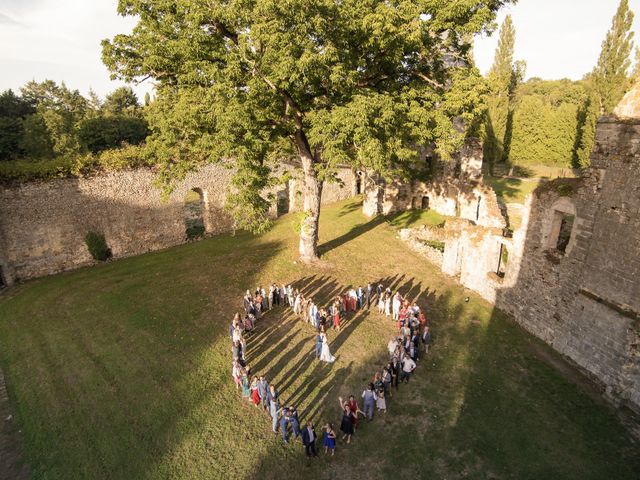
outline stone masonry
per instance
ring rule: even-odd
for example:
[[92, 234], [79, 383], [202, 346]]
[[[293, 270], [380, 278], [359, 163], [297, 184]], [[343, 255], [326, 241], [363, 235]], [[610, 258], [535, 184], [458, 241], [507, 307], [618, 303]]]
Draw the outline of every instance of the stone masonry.
[[[423, 230], [402, 233], [415, 244], [415, 238], [445, 241], [445, 252], [440, 263], [442, 271], [459, 279], [460, 283], [512, 315], [517, 322], [571, 360], [599, 385], [606, 397], [618, 404], [640, 411], [640, 184], [637, 180], [640, 161], [640, 83], [625, 98], [617, 110], [623, 118], [614, 116], [600, 118], [590, 167], [579, 179], [560, 179], [542, 184], [525, 202], [521, 226], [509, 237], [499, 226], [504, 220], [494, 207], [487, 215], [496, 218], [476, 221], [460, 207], [460, 190], [455, 180], [446, 186], [434, 185], [430, 188], [443, 194], [429, 206], [445, 214], [457, 213], [457, 219], [448, 219], [442, 231]], [[388, 186], [378, 197], [382, 203], [399, 209], [410, 208], [408, 197], [416, 192], [415, 186], [404, 187], [409, 194], [401, 195], [402, 187], [395, 187], [399, 197], [387, 196]], [[449, 204], [458, 204], [455, 210]]]
[[[89, 230], [104, 234], [114, 258], [136, 255], [183, 243], [187, 240], [185, 232], [188, 213], [185, 209], [185, 198], [188, 191], [194, 188], [201, 195], [202, 219], [206, 234], [211, 235], [229, 231], [233, 228], [232, 220], [224, 210], [226, 190], [233, 172], [220, 165], [208, 165], [190, 174], [178, 185], [167, 199], [163, 199], [160, 191], [155, 185], [156, 175], [150, 168], [106, 173], [84, 178], [70, 178], [0, 187], [0, 274], [5, 285], [16, 281], [55, 273], [94, 263], [87, 249], [84, 239]], [[340, 168], [338, 173], [341, 183], [324, 183], [322, 202], [328, 203], [347, 198], [352, 195], [355, 176], [349, 168]], [[295, 195], [295, 172], [294, 177], [281, 187], [283, 193]], [[302, 206], [299, 201], [287, 206], [287, 211], [298, 211]], [[275, 201], [271, 213], [275, 216], [277, 212]], [[295, 170], [291, 165], [285, 169]]]

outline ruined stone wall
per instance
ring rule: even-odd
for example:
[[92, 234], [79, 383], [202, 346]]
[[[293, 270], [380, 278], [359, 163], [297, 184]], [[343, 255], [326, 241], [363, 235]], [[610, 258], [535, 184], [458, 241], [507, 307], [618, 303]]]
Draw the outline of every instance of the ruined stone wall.
[[363, 207], [363, 213], [369, 217], [379, 213], [387, 215], [393, 213], [413, 209], [431, 209], [444, 216], [457, 217], [469, 220], [478, 225], [493, 228], [506, 228], [506, 221], [502, 214], [494, 191], [480, 182], [472, 181], [471, 182], [452, 178], [440, 178], [432, 182], [413, 181], [407, 182], [397, 179], [385, 182], [379, 179], [366, 182]]
[[[92, 231], [104, 234], [114, 258], [127, 257], [176, 245], [186, 241], [185, 224], [185, 196], [190, 189], [201, 191], [203, 223], [207, 234], [217, 234], [232, 229], [232, 220], [223, 210], [227, 187], [233, 172], [219, 165], [208, 165], [190, 174], [178, 184], [167, 200], [161, 197], [161, 192], [155, 185], [156, 175], [149, 168], [100, 174], [92, 177], [60, 179], [44, 182], [36, 182], [0, 188], [0, 265], [5, 282], [26, 279], [58, 272], [94, 263], [84, 241], [87, 232]], [[350, 197], [354, 175], [348, 167], [339, 170], [343, 185], [329, 184], [324, 189], [323, 204]], [[275, 202], [271, 213], [276, 214]]]
[[[440, 235], [445, 239], [445, 250], [441, 264], [442, 271], [459, 279], [460, 283], [512, 315], [518, 323], [565, 355], [603, 387], [604, 393], [616, 402], [640, 409], [640, 229], [640, 187], [637, 178], [640, 167], [640, 121], [604, 118], [599, 121], [591, 168], [579, 179], [560, 179], [543, 184], [526, 200], [521, 225], [512, 238], [506, 237], [501, 229], [460, 220], [448, 221]], [[574, 217], [573, 226], [564, 252], [557, 249], [562, 217]], [[504, 264], [500, 246], [508, 251], [508, 264]]]

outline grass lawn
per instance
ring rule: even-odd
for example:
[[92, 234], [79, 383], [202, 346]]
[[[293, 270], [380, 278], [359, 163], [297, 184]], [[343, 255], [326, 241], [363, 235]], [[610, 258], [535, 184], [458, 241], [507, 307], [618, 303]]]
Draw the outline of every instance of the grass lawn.
[[517, 203], [524, 204], [526, 196], [535, 190], [540, 183], [541, 179], [525, 179], [502, 177], [495, 177], [485, 176], [484, 181], [493, 188], [497, 196], [502, 199], [505, 203]]
[[[640, 449], [612, 410], [559, 373], [542, 358], [558, 356], [476, 296], [469, 294], [404, 246], [384, 219], [367, 220], [361, 215], [357, 201], [351, 200], [323, 209], [320, 241], [324, 264], [312, 268], [294, 262], [297, 243], [294, 215], [286, 215], [265, 236], [225, 235], [171, 249], [29, 282], [0, 296], [0, 364], [5, 374], [10, 398], [22, 430], [25, 451], [36, 479], [276, 479], [319, 478], [376, 479], [380, 478], [515, 479], [640, 479]], [[271, 433], [268, 416], [240, 398], [231, 379], [228, 326], [234, 312], [241, 308], [242, 291], [273, 282], [293, 282], [322, 301], [352, 284], [363, 284], [368, 280], [381, 281], [417, 298], [427, 310], [434, 336], [432, 352], [420, 361], [416, 376], [389, 400], [389, 412], [360, 428], [349, 447], [339, 442], [335, 457], [306, 461], [300, 444], [285, 444]], [[303, 418], [339, 423], [338, 395], [358, 394], [385, 358], [385, 347], [394, 327], [371, 309], [349, 319], [340, 333], [328, 332], [332, 352], [339, 357], [332, 366], [315, 362], [313, 332], [282, 310], [270, 312], [249, 341], [248, 364], [277, 384], [284, 400], [297, 404]]]
[[446, 222], [446, 217], [431, 209], [425, 210], [412, 209], [394, 214], [388, 217], [389, 224], [394, 228], [401, 229], [411, 227], [418, 227], [424, 225], [435, 227], [442, 225]]

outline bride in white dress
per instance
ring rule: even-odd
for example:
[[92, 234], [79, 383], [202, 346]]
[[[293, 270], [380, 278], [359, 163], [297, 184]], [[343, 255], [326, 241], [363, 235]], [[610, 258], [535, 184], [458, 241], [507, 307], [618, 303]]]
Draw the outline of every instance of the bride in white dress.
[[331, 355], [326, 334], [323, 332], [321, 335], [322, 341], [322, 345], [320, 359], [322, 361], [330, 363], [334, 362], [336, 358], [332, 355]]

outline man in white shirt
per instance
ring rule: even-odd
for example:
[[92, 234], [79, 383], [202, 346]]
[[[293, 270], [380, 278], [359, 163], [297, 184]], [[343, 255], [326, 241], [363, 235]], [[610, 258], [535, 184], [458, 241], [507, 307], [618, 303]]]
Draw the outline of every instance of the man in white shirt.
[[412, 372], [413, 372], [416, 367], [416, 363], [406, 354], [402, 362], [402, 370], [401, 381], [408, 383]]

